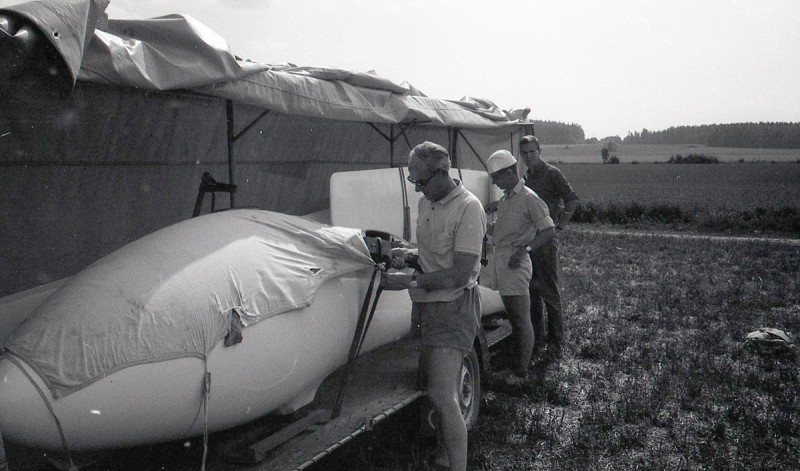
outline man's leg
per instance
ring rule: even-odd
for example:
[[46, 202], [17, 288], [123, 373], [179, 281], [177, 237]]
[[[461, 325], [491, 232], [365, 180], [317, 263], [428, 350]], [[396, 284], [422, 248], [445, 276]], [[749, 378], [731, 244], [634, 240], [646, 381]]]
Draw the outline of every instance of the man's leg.
[[538, 258], [534, 253], [530, 253], [533, 269], [533, 274], [529, 286], [529, 292], [530, 314], [531, 322], [534, 333], [534, 345], [533, 356], [539, 355], [544, 349], [546, 337], [544, 310], [544, 305], [539, 286], [539, 271], [542, 270], [538, 266]]
[[530, 303], [528, 295], [522, 295], [518, 296], [502, 296], [502, 300], [512, 326], [513, 335], [516, 348], [516, 354], [515, 374], [520, 377], [525, 377], [529, 367], [534, 346], [534, 334], [530, 319]]
[[456, 471], [465, 471], [467, 458], [467, 431], [460, 408], [458, 398], [458, 390], [464, 353], [458, 349], [437, 347], [431, 347], [427, 349], [426, 361], [427, 383], [428, 387], [427, 392], [428, 398], [438, 415], [440, 430], [450, 461], [450, 469]]
[[545, 245], [536, 251], [535, 258], [537, 263], [536, 270], [538, 276], [537, 285], [538, 292], [547, 310], [547, 339], [548, 349], [557, 356], [560, 352], [563, 340], [564, 330], [558, 275], [558, 245], [554, 241]]

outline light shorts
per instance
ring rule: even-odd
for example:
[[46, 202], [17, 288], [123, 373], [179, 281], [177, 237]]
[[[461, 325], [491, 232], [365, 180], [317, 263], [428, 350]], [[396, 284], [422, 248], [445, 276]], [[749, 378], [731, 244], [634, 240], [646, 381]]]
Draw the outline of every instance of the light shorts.
[[491, 268], [492, 289], [498, 290], [501, 296], [512, 296], [527, 295], [529, 291], [529, 286], [533, 272], [531, 258], [526, 254], [522, 257], [519, 268], [511, 269], [508, 265], [511, 255], [520, 248], [516, 247], [495, 247], [493, 256], [489, 265]]
[[466, 352], [471, 351], [477, 332], [481, 314], [481, 308], [479, 291], [476, 287], [471, 289], [465, 289], [463, 295], [453, 301], [447, 302], [414, 302], [412, 309], [412, 331], [415, 336], [421, 336], [423, 347], [443, 347], [456, 349]]

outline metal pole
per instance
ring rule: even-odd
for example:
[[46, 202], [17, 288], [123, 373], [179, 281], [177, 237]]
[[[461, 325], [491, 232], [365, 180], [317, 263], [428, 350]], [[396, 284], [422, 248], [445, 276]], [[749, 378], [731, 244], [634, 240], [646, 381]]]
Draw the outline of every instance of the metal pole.
[[[228, 157], [229, 175], [229, 179], [228, 183], [231, 185], [235, 185], [235, 148], [234, 125], [234, 117], [233, 102], [230, 100], [226, 100], [227, 126]], [[232, 191], [229, 195], [231, 208], [235, 208], [235, 196]]]
[[452, 166], [459, 169], [459, 164], [457, 152], [457, 137], [458, 129], [448, 128], [448, 151], [450, 155]]
[[389, 131], [391, 138], [389, 139], [390, 151], [390, 167], [394, 167], [394, 139], [393, 128], [393, 124], [390, 124], [390, 131]]

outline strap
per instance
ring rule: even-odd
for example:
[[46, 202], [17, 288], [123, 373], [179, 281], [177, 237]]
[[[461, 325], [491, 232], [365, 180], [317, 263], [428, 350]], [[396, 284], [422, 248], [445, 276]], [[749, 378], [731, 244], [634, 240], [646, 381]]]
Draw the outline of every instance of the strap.
[[360, 351], [366, 329], [368, 313], [370, 305], [370, 301], [373, 290], [376, 277], [382, 268], [376, 264], [364, 299], [357, 323], [347, 360], [341, 378], [336, 401], [332, 415], [333, 418], [338, 417], [341, 412], [341, 408], [347, 379], [357, 356]]

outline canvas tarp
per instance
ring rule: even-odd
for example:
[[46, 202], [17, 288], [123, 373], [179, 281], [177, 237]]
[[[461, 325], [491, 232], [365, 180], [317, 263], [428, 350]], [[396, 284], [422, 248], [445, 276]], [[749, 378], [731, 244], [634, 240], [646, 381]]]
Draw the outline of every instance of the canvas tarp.
[[40, 306], [35, 315], [21, 325], [6, 348], [36, 369], [56, 394], [64, 395], [126, 366], [189, 356], [204, 358], [227, 334], [234, 312], [244, 327], [282, 313], [309, 305], [317, 288], [330, 278], [361, 270], [370, 270], [373, 264], [359, 230], [326, 226], [299, 217], [258, 210], [233, 210], [194, 218], [157, 231], [101, 259], [70, 279]]
[[[224, 39], [190, 16], [178, 14], [143, 20], [104, 20], [101, 14], [109, 0], [38, 0], [7, 8], [6, 12], [32, 22], [58, 53], [53, 61], [64, 65], [69, 72], [64, 81], [86, 80], [97, 83], [153, 90], [187, 89], [292, 114], [333, 119], [382, 123], [427, 122], [439, 125], [470, 128], [507, 127], [516, 123], [516, 119], [485, 100], [450, 101], [425, 97], [408, 84], [399, 84], [371, 74], [310, 67], [273, 66], [239, 59], [230, 51]], [[63, 37], [91, 39], [65, 41]]]
[[[207, 172], [220, 181], [237, 185], [235, 200], [226, 193], [216, 194], [214, 210], [254, 207], [295, 215], [324, 211], [329, 205], [329, 179], [334, 172], [405, 166], [410, 148], [427, 139], [448, 147], [455, 167], [482, 170], [486, 158], [498, 148], [513, 150], [525, 129], [520, 120], [526, 113], [500, 111], [490, 100], [466, 99], [454, 102], [427, 97], [408, 84], [398, 84], [373, 74], [287, 65], [273, 66], [237, 59], [220, 37], [188, 17], [106, 23], [100, 14], [105, 1], [69, 0], [43, 0], [0, 11], [17, 24], [0, 33], [0, 57], [41, 58], [13, 45], [24, 37], [22, 20], [44, 27], [44, 19], [61, 16], [35, 12], [53, 5], [72, 5], [93, 35], [81, 48], [76, 38], [74, 52], [44, 56], [71, 64], [43, 70], [13, 67], [0, 68], [0, 241], [0, 297], [69, 276], [105, 255], [146, 234], [191, 217], [202, 175]], [[181, 41], [145, 40], [145, 34], [161, 28]], [[55, 86], [48, 79], [50, 72], [74, 68], [79, 63], [77, 75], [55, 74], [67, 84]], [[80, 33], [67, 34], [57, 22], [49, 24], [62, 37], [82, 37]], [[211, 210], [211, 195], [205, 195], [202, 212]], [[191, 88], [163, 90], [163, 83]], [[9, 70], [19, 75], [4, 81], [2, 74]], [[120, 35], [109, 33], [112, 23]], [[111, 52], [112, 45], [125, 46]], [[121, 35], [130, 26], [130, 36]]]

